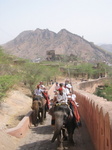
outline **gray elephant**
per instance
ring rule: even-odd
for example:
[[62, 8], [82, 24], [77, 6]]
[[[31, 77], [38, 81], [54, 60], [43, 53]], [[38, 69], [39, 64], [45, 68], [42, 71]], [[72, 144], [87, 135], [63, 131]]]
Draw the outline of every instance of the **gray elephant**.
[[[67, 139], [72, 143], [74, 143], [73, 139], [73, 135], [74, 131], [77, 126], [76, 121], [72, 114], [71, 113], [69, 106], [65, 104], [66, 105], [58, 105], [54, 107], [53, 116], [55, 117], [55, 121], [54, 134], [52, 139], [51, 142], [54, 142], [57, 138], [58, 146], [58, 147], [63, 148], [63, 140], [67, 140]], [[63, 135], [63, 139], [62, 137]]]
[[34, 96], [36, 97], [33, 97], [32, 107], [31, 108], [33, 109], [32, 116], [32, 122], [35, 126], [40, 122], [42, 125], [44, 121], [44, 120], [46, 117], [46, 100], [43, 98], [39, 96]]

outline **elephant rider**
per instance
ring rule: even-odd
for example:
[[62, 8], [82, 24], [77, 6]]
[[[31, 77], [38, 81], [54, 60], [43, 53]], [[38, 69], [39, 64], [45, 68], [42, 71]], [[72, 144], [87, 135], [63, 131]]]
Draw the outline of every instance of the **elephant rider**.
[[55, 106], [60, 105], [68, 105], [67, 102], [67, 97], [66, 93], [63, 92], [63, 88], [59, 88], [58, 91], [59, 92], [54, 98], [55, 103], [51, 109], [50, 109], [49, 113], [52, 117], [51, 124], [54, 125], [55, 123], [55, 117], [54, 119], [53, 114]]
[[66, 79], [65, 81], [65, 85], [69, 84], [70, 83], [69, 79]]
[[48, 93], [48, 92], [43, 84], [42, 80], [39, 84], [38, 86], [37, 84], [37, 89], [35, 89], [34, 93], [35, 97], [38, 96], [40, 96], [42, 99], [44, 97], [46, 101], [47, 111], [49, 108], [50, 103], [50, 99]]
[[58, 89], [59, 93], [57, 96], [57, 103], [62, 104], [67, 104], [67, 95], [66, 94], [63, 90], [63, 88], [60, 88]]
[[56, 91], [55, 89], [54, 92], [54, 98], [51, 100], [53, 108], [55, 105], [67, 104], [67, 97], [66, 93], [64, 93], [62, 88], [60, 88]]
[[63, 90], [63, 93], [66, 93], [66, 90], [63, 83], [61, 83], [59, 84], [60, 88], [57, 90], [59, 91], [59, 89], [61, 89]]
[[[37, 87], [34, 91], [33, 97], [33, 101], [38, 100], [41, 100], [43, 98], [43, 94], [41, 93], [45, 90], [42, 88], [41, 89], [42, 85], [38, 84], [40, 85], [37, 85]], [[32, 103], [32, 107], [31, 107], [33, 110], [33, 102]], [[40, 81], [40, 83], [41, 83], [41, 82]]]
[[72, 87], [71, 84], [67, 84], [66, 87], [68, 90], [69, 91], [67, 95], [72, 91]]
[[73, 93], [71, 92], [67, 95], [72, 97], [72, 99], [78, 108], [79, 106], [79, 105], [76, 101], [76, 95]]
[[76, 120], [77, 126], [81, 126], [80, 116], [77, 108], [76, 104], [73, 99], [72, 96], [69, 95], [68, 98], [68, 103], [73, 113], [73, 117], [74, 116]]
[[58, 90], [60, 87], [58, 83], [59, 82], [56, 82], [55, 89], [56, 90]]
[[34, 95], [35, 97], [37, 96], [44, 97], [42, 96], [43, 88], [42, 90], [38, 84], [37, 87], [34, 91]]
[[41, 89], [43, 90], [45, 87], [42, 81], [40, 81], [40, 82], [37, 86]]
[[50, 100], [50, 105], [53, 107], [56, 105], [58, 92], [57, 90], [54, 90], [54, 98]]
[[70, 89], [69, 91], [68, 85], [65, 85], [65, 91], [66, 95], [70, 94]]

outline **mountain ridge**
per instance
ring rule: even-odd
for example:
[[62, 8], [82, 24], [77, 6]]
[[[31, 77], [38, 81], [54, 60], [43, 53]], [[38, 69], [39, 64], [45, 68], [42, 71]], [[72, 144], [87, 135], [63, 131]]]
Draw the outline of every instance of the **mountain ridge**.
[[41, 29], [37, 28], [36, 30], [29, 30], [21, 32], [16, 38], [11, 41], [10, 41], [7, 43], [2, 45], [3, 49], [4, 47], [5, 52], [9, 53], [18, 57], [34, 60], [40, 57], [41, 58], [46, 59], [46, 52], [50, 50], [54, 50], [56, 55], [68, 55], [68, 56], [72, 54], [76, 56], [80, 59], [84, 61], [91, 62], [102, 61], [106, 61], [111, 62], [112, 58], [112, 54], [107, 52], [101, 48], [95, 45], [94, 44], [94, 43], [88, 41], [82, 37], [78, 35], [74, 34], [70, 32], [65, 29], [61, 29], [58, 33], [53, 32], [48, 29]]
[[102, 44], [98, 46], [100, 46], [100, 47], [108, 51], [108, 52], [112, 52], [112, 44]]

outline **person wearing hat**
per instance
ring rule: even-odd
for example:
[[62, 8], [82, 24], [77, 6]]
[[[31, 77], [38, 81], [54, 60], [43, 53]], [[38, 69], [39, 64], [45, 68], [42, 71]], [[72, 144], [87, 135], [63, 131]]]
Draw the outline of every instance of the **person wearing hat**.
[[51, 125], [55, 125], [55, 119], [53, 115], [54, 109], [56, 105], [63, 105], [61, 104], [67, 105], [67, 97], [66, 93], [63, 92], [63, 88], [60, 87], [57, 91], [59, 91], [57, 92], [59, 93], [55, 92], [56, 95], [54, 96], [52, 108], [49, 110], [49, 114], [52, 116], [51, 121]]
[[35, 100], [39, 100], [43, 98], [43, 93], [42, 95], [43, 90], [41, 89], [39, 85], [37, 85], [37, 87], [34, 91], [33, 95], [32, 99], [33, 97], [32, 101], [33, 99], [31, 108], [33, 109], [33, 103]]
[[34, 95], [37, 96], [44, 97], [42, 95], [42, 91], [43, 91], [38, 84], [37, 87], [34, 91]]
[[66, 87], [67, 89], [68, 87], [69, 92], [71, 92], [71, 88], [72, 88], [71, 84], [67, 84]]
[[66, 95], [69, 95], [70, 91], [67, 85], [65, 85], [65, 91]]
[[61, 104], [63, 103], [67, 104], [67, 96], [65, 92], [63, 92], [63, 88], [60, 88], [58, 89], [59, 93], [57, 96], [57, 102]]
[[66, 79], [65, 82], [66, 85], [70, 83], [69, 79]]
[[40, 89], [44, 89], [45, 87], [42, 81], [40, 81], [40, 83], [36, 86], [39, 86]]
[[71, 92], [67, 95], [72, 97], [72, 99], [78, 108], [79, 106], [79, 105], [76, 101], [76, 95], [73, 93]]
[[52, 107], [56, 105], [58, 92], [57, 90], [54, 90], [54, 95], [53, 99], [50, 100]]
[[59, 82], [56, 82], [55, 89], [56, 90], [58, 90], [60, 87], [58, 83]]
[[63, 91], [63, 93], [66, 93], [66, 90], [63, 83], [60, 83], [59, 85], [60, 87]]

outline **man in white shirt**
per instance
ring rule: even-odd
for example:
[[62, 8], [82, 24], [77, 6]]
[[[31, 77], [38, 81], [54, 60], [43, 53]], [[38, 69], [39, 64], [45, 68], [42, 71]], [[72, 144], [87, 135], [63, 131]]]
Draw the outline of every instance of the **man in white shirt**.
[[73, 102], [74, 100], [74, 102], [78, 108], [79, 106], [79, 105], [76, 101], [76, 95], [74, 93], [73, 95], [71, 91], [68, 95], [68, 98], [72, 97], [71, 98]]
[[69, 83], [68, 85], [67, 83], [66, 88], [68, 88], [69, 92], [71, 92], [72, 87]]
[[55, 90], [58, 90], [60, 87], [57, 81], [56, 83]]
[[[59, 88], [57, 91], [60, 93], [56, 94], [55, 99], [54, 98], [55, 102], [56, 106], [58, 104], [62, 104], [66, 105], [67, 103], [67, 97], [66, 93], [63, 92], [63, 88]], [[53, 107], [50, 109], [49, 114], [52, 116], [51, 123], [53, 126], [55, 123], [55, 119], [53, 114], [55, 106], [54, 104]]]
[[40, 96], [43, 97], [42, 94], [43, 90], [41, 88], [40, 89], [38, 85], [37, 87], [34, 91], [34, 95], [36, 96]]
[[66, 84], [65, 91], [66, 95], [69, 95], [70, 92]]
[[63, 103], [67, 104], [67, 97], [66, 93], [64, 93], [62, 88], [60, 88], [58, 89], [59, 93], [57, 96], [57, 102], [59, 103]]

